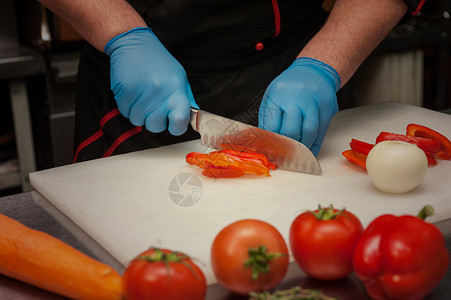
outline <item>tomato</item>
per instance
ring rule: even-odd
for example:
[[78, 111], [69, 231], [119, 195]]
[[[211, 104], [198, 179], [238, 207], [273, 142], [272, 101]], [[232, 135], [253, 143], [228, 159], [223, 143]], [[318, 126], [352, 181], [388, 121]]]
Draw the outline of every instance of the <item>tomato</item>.
[[189, 257], [182, 253], [164, 249], [151, 248], [143, 252], [130, 263], [123, 274], [123, 279], [124, 293], [127, 300], [144, 300], [148, 299], [163, 300], [174, 300], [185, 299], [200, 300], [205, 298], [206, 292], [206, 280], [204, 274], [194, 262]]
[[295, 260], [300, 267], [308, 276], [322, 280], [334, 280], [346, 277], [353, 271], [352, 263], [354, 250], [362, 234], [363, 230], [361, 222], [355, 215], [348, 211], [334, 209], [332, 206], [328, 208], [319, 208], [318, 210], [305, 212], [297, 216], [291, 224], [289, 236], [290, 248]]
[[263, 221], [252, 219], [246, 219], [237, 221], [225, 227], [218, 233], [213, 242], [211, 249], [211, 266], [218, 282], [233, 293], [241, 295], [248, 295], [250, 291], [258, 292], [265, 291], [274, 288], [284, 277], [288, 268], [289, 261], [288, 248], [284, 239], [277, 229], [270, 224]]

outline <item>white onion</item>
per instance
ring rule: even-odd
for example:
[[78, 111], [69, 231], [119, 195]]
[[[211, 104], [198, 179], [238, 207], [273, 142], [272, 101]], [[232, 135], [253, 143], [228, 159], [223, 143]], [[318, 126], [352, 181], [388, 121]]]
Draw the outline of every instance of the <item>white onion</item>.
[[367, 170], [372, 182], [379, 190], [390, 193], [403, 193], [411, 190], [421, 183], [426, 173], [428, 166], [427, 158], [423, 150], [412, 144], [400, 141], [383, 141], [374, 146], [367, 156], [366, 165]]

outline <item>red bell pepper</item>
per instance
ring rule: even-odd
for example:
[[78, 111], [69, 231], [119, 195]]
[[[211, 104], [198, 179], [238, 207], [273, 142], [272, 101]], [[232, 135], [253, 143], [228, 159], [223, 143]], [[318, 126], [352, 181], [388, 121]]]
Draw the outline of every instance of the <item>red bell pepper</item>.
[[207, 161], [206, 160], [204, 169], [202, 172], [203, 175], [207, 177], [214, 178], [234, 178], [243, 176], [245, 173], [244, 171], [240, 169], [236, 169], [225, 167], [219, 167], [215, 166], [209, 162]]
[[[195, 165], [203, 169], [202, 174], [208, 177], [219, 178], [230, 178], [239, 177], [248, 174], [270, 176], [269, 171], [271, 169], [275, 169], [274, 165], [268, 161], [268, 159], [265, 155], [255, 152], [250, 151], [247, 147], [244, 148], [237, 146], [227, 144], [228, 148], [218, 151], [213, 151], [208, 154], [196, 152], [191, 152], [186, 155], [186, 161], [188, 164]], [[249, 151], [236, 150], [236, 149], [249, 150]]]
[[224, 153], [227, 153], [228, 155], [233, 156], [239, 159], [243, 159], [253, 161], [260, 163], [269, 168], [273, 170], [277, 169], [276, 168], [275, 165], [271, 163], [265, 155], [258, 153], [254, 152], [256, 153], [245, 152], [237, 150], [231, 149], [224, 149], [218, 152]]
[[207, 166], [204, 164], [206, 168], [210, 168], [212, 166], [224, 168], [239, 169], [243, 170], [245, 174], [262, 175], [269, 176], [269, 168], [262, 163], [256, 159], [251, 157], [238, 157], [225, 152], [219, 151], [214, 151], [209, 154], [209, 158], [208, 162], [212, 164]]
[[268, 160], [266, 156], [262, 154], [256, 153], [250, 153], [232, 149], [224, 149], [220, 151], [215, 151], [218, 153], [224, 153], [233, 157], [235, 157], [238, 159], [243, 159], [257, 162], [262, 164], [266, 166], [268, 166]]
[[427, 158], [428, 164], [429, 165], [437, 165], [437, 160], [435, 159], [436, 155], [435, 153], [428, 152], [424, 151], [425, 154]]
[[428, 165], [437, 165], [437, 162], [435, 158], [438, 153], [440, 148], [440, 144], [438, 141], [427, 138], [398, 134], [386, 132], [381, 132], [377, 138], [376, 143], [387, 140], [391, 140], [402, 141], [417, 145], [421, 149], [423, 150], [426, 156], [428, 161]]
[[354, 251], [353, 265], [355, 272], [365, 285], [368, 293], [374, 299], [422, 299], [435, 288], [444, 276], [447, 270], [449, 262], [449, 254], [445, 244], [443, 235], [437, 227], [422, 220], [428, 215], [432, 215], [432, 207], [426, 206], [417, 217], [408, 215], [398, 217], [390, 214], [380, 216], [371, 222], [364, 232]]
[[409, 124], [406, 129], [406, 136], [419, 137], [426, 138], [438, 141], [439, 143], [439, 150], [436, 157], [440, 159], [451, 160], [451, 141], [443, 135], [436, 131], [424, 126], [416, 124]]
[[220, 145], [222, 150], [220, 151], [229, 150], [235, 150], [241, 153], [241, 155], [244, 153], [248, 153], [257, 154], [265, 157], [268, 162], [268, 167], [273, 170], [276, 170], [277, 168], [276, 164], [270, 161], [266, 155], [258, 153], [255, 149], [247, 146], [231, 144], [229, 143], [221, 143]]
[[372, 144], [358, 140], [353, 138], [354, 139], [351, 139], [350, 145], [351, 149], [362, 154], [367, 155], [374, 146], [374, 144]]
[[411, 136], [393, 133], [385, 132], [381, 132], [376, 139], [376, 144], [382, 141], [391, 140], [402, 141], [417, 145], [421, 149], [426, 152], [435, 153], [435, 154], [439, 152], [440, 146], [439, 142], [428, 138], [418, 137]]
[[196, 165], [202, 168], [204, 168], [204, 161], [208, 160], [208, 154], [197, 152], [190, 152], [192, 153], [188, 153], [185, 158], [187, 163], [191, 165]]
[[342, 153], [342, 154], [347, 160], [361, 167], [366, 170], [366, 160], [367, 156], [366, 155], [361, 153], [354, 150], [347, 150]]
[[358, 140], [353, 138], [350, 143], [351, 150], [347, 150], [341, 153], [349, 161], [361, 167], [366, 170], [366, 160], [367, 156], [370, 151], [374, 146], [374, 145], [369, 143]]

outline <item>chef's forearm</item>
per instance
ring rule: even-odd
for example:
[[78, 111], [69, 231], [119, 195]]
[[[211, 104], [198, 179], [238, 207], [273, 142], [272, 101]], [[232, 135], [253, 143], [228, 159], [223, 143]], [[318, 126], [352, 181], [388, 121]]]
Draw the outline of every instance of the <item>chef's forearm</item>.
[[300, 53], [299, 57], [303, 56], [315, 58], [328, 64], [334, 68], [340, 76], [342, 86], [347, 82], [359, 66], [399, 21], [407, 11], [407, 5], [401, 0], [337, 0], [326, 23], [323, 27]]
[[82, 37], [99, 50], [103, 51], [106, 44], [110, 39], [130, 29], [137, 27], [147, 26], [139, 14], [124, 0], [37, 0], [42, 4], [57, 15], [69, 23]]

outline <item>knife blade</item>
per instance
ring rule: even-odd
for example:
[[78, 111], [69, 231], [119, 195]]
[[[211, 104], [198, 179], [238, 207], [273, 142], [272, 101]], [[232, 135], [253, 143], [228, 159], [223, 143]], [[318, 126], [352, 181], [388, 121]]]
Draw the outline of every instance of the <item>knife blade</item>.
[[303, 144], [295, 140], [279, 134], [272, 132], [247, 124], [217, 115], [201, 110], [191, 108], [191, 116], [190, 123], [193, 129], [201, 134], [201, 144], [207, 147], [219, 150], [222, 149], [220, 143], [226, 143], [250, 147], [254, 149], [259, 153], [266, 155], [271, 162], [281, 169], [302, 173], [316, 175], [321, 175], [322, 171], [319, 162], [310, 150]]

